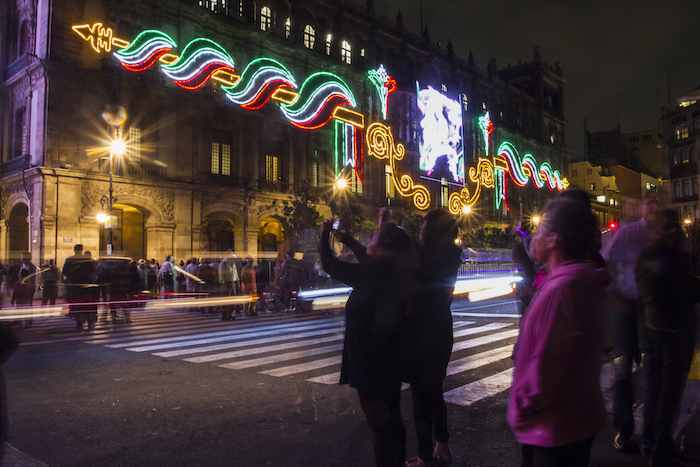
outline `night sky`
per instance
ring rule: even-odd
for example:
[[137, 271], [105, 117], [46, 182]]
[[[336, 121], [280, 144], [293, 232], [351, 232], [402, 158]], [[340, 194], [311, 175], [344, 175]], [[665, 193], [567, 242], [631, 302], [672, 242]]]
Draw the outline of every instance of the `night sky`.
[[[544, 59], [551, 62], [560, 61], [567, 82], [565, 100], [568, 144], [577, 154], [583, 151], [583, 120], [587, 117], [590, 130], [609, 129], [620, 123], [623, 131], [658, 128], [659, 107], [667, 102], [669, 83], [671, 99], [700, 85], [700, 0], [633, 1], [627, 0], [537, 0], [513, 1], [499, 0], [477, 1], [424, 0], [424, 19], [430, 27], [431, 39], [445, 44], [451, 37], [457, 54], [465, 58], [471, 49], [480, 68], [485, 71], [487, 60], [494, 56], [499, 67], [531, 58], [533, 46], [539, 45]], [[419, 29], [419, 0], [375, 0], [376, 12], [394, 20], [398, 7], [402, 10], [406, 27], [414, 31]], [[364, 8], [364, 0], [355, 1]]]

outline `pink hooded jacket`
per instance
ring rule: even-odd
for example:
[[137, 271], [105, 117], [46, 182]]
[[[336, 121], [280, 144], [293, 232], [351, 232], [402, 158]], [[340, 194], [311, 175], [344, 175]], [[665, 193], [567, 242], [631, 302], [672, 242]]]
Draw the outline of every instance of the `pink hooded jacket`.
[[596, 269], [589, 263], [567, 263], [552, 270], [531, 303], [522, 326], [507, 414], [509, 423], [518, 441], [523, 444], [545, 447], [561, 446], [593, 437], [605, 424], [605, 411], [599, 382], [603, 339], [600, 312], [608, 273]]

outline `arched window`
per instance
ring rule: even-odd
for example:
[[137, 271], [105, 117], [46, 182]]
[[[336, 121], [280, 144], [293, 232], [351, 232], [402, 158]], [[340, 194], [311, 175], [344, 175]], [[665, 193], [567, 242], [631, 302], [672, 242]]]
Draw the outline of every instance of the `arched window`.
[[290, 38], [291, 34], [292, 26], [292, 22], [290, 17], [287, 17], [285, 21], [285, 38], [288, 39]]
[[352, 63], [352, 49], [351, 45], [347, 40], [343, 40], [341, 44], [341, 60], [343, 63], [350, 64]]
[[270, 31], [272, 23], [272, 13], [269, 7], [266, 6], [261, 8], [260, 15], [260, 29], [263, 31]]
[[310, 25], [306, 25], [304, 29], [304, 46], [309, 49], [314, 49], [315, 41], [315, 29]]
[[326, 37], [326, 54], [330, 56], [332, 51], [332, 34], [330, 33], [328, 33]]

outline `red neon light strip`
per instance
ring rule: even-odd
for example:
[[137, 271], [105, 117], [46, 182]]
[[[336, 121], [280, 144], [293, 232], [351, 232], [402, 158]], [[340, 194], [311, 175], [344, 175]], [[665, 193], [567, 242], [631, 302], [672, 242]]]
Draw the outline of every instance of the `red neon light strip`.
[[219, 63], [212, 63], [205, 68], [202, 73], [191, 79], [186, 81], [176, 81], [175, 84], [181, 88], [190, 91], [195, 91], [200, 89], [206, 85], [211, 78], [213, 74], [221, 70], [226, 70], [232, 73], [235, 71], [230, 66]]
[[162, 49], [157, 51], [148, 58], [148, 59], [141, 63], [136, 65], [132, 65], [120, 62], [123, 68], [131, 72], [138, 73], [144, 72], [148, 70], [159, 61], [162, 56], [169, 52], [172, 49]]

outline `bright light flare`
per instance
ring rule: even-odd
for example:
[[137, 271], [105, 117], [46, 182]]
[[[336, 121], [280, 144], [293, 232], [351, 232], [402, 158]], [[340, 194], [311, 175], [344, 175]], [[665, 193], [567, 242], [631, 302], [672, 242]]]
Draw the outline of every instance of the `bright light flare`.
[[683, 220], [683, 224], [687, 226], [691, 225], [693, 223], [692, 219], [688, 218], [686, 218]]
[[348, 187], [348, 182], [346, 178], [344, 177], [339, 177], [335, 182], [334, 186], [337, 190], [342, 191], [346, 190]]
[[534, 215], [532, 215], [530, 219], [532, 225], [537, 226], [540, 224], [542, 219], [540, 215], [536, 214]]
[[121, 138], [115, 138], [110, 143], [110, 153], [115, 156], [120, 157], [124, 156], [127, 151], [127, 146], [125, 141]]
[[468, 205], [464, 205], [462, 209], [462, 214], [465, 215], [470, 215], [473, 211], [472, 207]]
[[97, 222], [101, 224], [105, 224], [107, 223], [109, 219], [109, 215], [103, 212], [99, 212], [98, 214], [97, 212], [96, 218]]

